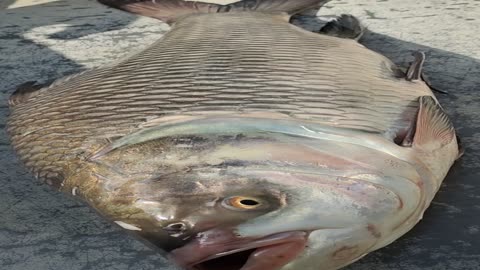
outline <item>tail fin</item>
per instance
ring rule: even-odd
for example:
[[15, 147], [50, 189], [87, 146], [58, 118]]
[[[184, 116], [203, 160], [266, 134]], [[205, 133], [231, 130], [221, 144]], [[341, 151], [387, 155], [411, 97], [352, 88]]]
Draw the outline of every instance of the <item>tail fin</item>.
[[99, 2], [108, 6], [141, 15], [156, 18], [169, 23], [174, 23], [178, 18], [189, 14], [198, 13], [215, 13], [226, 12], [249, 11], [284, 12], [290, 15], [301, 12], [310, 8], [318, 8], [331, 0], [235, 0], [205, 0], [201, 1], [191, 0], [98, 0]]

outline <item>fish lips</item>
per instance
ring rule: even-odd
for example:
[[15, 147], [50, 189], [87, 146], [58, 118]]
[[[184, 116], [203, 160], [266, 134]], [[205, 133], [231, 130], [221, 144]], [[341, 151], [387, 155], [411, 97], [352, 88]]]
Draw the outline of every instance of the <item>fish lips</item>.
[[[219, 269], [238, 270], [274, 270], [279, 269], [293, 260], [302, 253], [307, 244], [309, 232], [305, 231], [292, 231], [279, 233], [260, 238], [244, 237], [236, 235], [232, 229], [214, 229], [197, 234], [197, 237], [182, 247], [172, 250], [169, 257], [180, 266], [190, 270], [215, 270]], [[217, 259], [221, 259], [221, 262], [211, 263]]]

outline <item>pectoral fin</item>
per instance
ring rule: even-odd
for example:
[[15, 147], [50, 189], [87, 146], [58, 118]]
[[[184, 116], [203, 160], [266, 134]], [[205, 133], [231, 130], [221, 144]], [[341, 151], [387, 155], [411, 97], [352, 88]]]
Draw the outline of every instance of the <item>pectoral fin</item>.
[[404, 146], [410, 146], [425, 151], [432, 151], [439, 149], [453, 141], [456, 135], [454, 128], [448, 116], [434, 99], [430, 96], [423, 96], [419, 98], [419, 109], [416, 121], [407, 135], [402, 144]]
[[424, 64], [426, 58], [425, 53], [417, 51], [413, 53], [414, 58], [415, 58], [413, 62], [411, 63], [406, 72], [406, 77], [405, 77], [407, 81], [415, 81], [422, 80], [428, 85], [431, 90], [440, 93], [444, 94], [448, 94], [448, 92], [437, 88], [433, 87], [428, 77], [424, 74], [423, 69]]
[[425, 53], [417, 51], [413, 53], [414, 58], [415, 58], [413, 62], [410, 65], [407, 71], [406, 76], [406, 80], [410, 81], [421, 80], [422, 78], [423, 67], [425, 60]]

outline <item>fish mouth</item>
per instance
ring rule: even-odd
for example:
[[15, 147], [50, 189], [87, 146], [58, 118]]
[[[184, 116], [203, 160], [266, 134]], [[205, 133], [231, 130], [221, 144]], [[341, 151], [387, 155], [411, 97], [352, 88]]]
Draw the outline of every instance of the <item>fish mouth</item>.
[[170, 256], [179, 266], [189, 270], [275, 270], [279, 269], [293, 260], [302, 253], [306, 246], [308, 238], [308, 232], [302, 231], [296, 231], [279, 233], [260, 238], [244, 238], [237, 236], [230, 231], [215, 229], [204, 233], [200, 233], [195, 240], [193, 240], [182, 247], [171, 251]]

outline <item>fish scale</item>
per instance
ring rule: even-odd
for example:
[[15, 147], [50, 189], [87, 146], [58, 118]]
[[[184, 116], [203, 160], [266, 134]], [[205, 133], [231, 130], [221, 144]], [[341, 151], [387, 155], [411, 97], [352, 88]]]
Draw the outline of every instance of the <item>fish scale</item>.
[[[291, 25], [277, 15], [250, 12], [233, 14], [202, 14], [190, 16], [178, 21], [162, 39], [143, 51], [113, 66], [98, 68], [56, 83], [32, 98], [26, 103], [15, 106], [9, 124], [13, 142], [27, 165], [43, 175], [47, 175], [49, 171], [60, 172], [72, 156], [59, 158], [58, 153], [66, 153], [65, 149], [80, 149], [91, 152], [84, 142], [96, 137], [121, 136], [133, 131], [146, 119], [166, 115], [220, 110], [234, 113], [254, 111], [281, 112], [292, 117], [341, 127], [354, 128], [381, 133], [406, 128], [410, 123], [416, 111], [418, 96], [432, 95], [429, 89], [414, 87], [402, 78], [395, 78], [390, 68], [393, 64], [384, 57], [365, 49], [354, 41], [311, 33]], [[47, 161], [34, 161], [40, 150], [34, 151], [36, 146], [49, 146]], [[28, 136], [21, 136], [26, 132], [30, 132]]]

